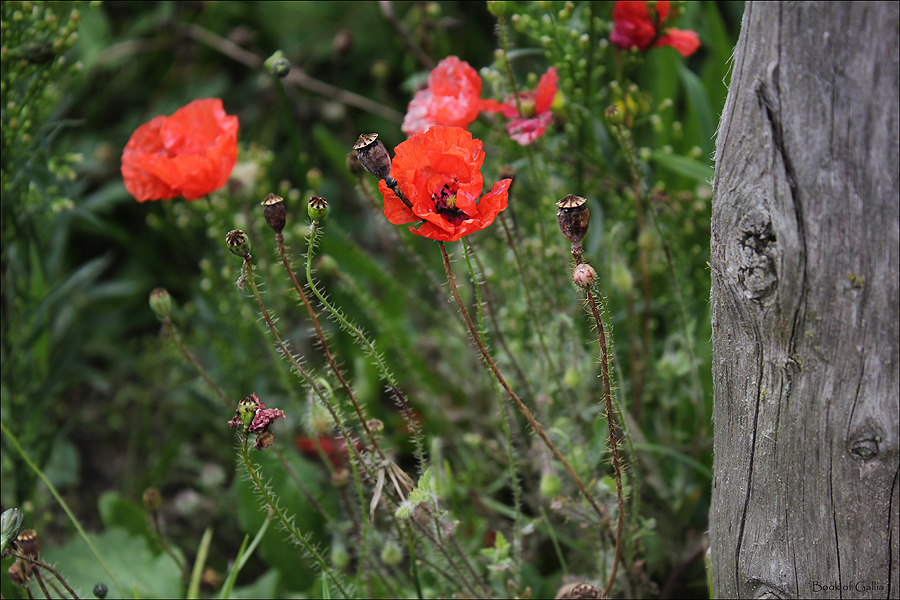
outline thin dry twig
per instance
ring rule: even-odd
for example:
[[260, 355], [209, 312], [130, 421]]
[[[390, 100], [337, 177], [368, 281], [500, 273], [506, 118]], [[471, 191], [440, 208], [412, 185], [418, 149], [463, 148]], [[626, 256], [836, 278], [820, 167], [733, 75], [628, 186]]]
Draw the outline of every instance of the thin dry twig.
[[[365, 97], [321, 81], [311, 77], [295, 66], [292, 66], [291, 70], [283, 81], [297, 86], [306, 90], [329, 98], [340, 103], [355, 107], [395, 123], [402, 123], [404, 114]], [[179, 24], [178, 28], [181, 33], [224, 54], [230, 58], [253, 69], [260, 69], [264, 62], [263, 58], [204, 28], [194, 24], [187, 26]]]

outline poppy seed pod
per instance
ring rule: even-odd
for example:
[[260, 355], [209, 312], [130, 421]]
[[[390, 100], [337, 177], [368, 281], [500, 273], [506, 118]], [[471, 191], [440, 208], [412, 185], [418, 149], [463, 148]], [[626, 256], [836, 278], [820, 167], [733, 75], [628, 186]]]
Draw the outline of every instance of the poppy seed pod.
[[251, 246], [249, 239], [243, 231], [239, 230], [232, 230], [226, 234], [225, 240], [229, 250], [234, 254], [242, 258], [248, 258]]
[[36, 560], [40, 553], [40, 543], [36, 531], [32, 529], [25, 529], [20, 531], [14, 543], [16, 550], [21, 555]]
[[557, 214], [559, 226], [561, 231], [566, 238], [574, 244], [579, 244], [586, 234], [588, 229], [590, 220], [588, 208], [585, 205], [587, 200], [582, 197], [570, 194], [556, 203], [559, 209]]
[[361, 134], [353, 147], [357, 152], [358, 159], [366, 170], [380, 180], [389, 178], [391, 170], [391, 160], [388, 152], [383, 143], [377, 139], [379, 134]]
[[321, 221], [327, 215], [328, 209], [328, 203], [324, 198], [316, 197], [309, 198], [308, 207], [308, 215], [310, 219], [316, 222]]
[[261, 204], [264, 208], [264, 214], [267, 224], [274, 230], [276, 234], [280, 234], [284, 229], [286, 221], [286, 210], [284, 206], [283, 198], [273, 193], [269, 193], [265, 199]]

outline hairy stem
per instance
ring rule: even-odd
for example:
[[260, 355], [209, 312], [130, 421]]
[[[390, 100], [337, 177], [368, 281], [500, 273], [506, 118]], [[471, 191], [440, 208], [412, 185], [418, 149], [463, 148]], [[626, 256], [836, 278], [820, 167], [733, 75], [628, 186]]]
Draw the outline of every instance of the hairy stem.
[[449, 285], [474, 341], [480, 352], [485, 362], [497, 378], [501, 385], [507, 392], [543, 442], [553, 454], [563, 465], [583, 495], [595, 512], [599, 519], [603, 520], [603, 512], [575, 471], [548, 437], [543, 429], [534, 418], [531, 412], [522, 402], [509, 385], [481, 341], [476, 328], [460, 297], [444, 243], [439, 241], [438, 243], [443, 259]]

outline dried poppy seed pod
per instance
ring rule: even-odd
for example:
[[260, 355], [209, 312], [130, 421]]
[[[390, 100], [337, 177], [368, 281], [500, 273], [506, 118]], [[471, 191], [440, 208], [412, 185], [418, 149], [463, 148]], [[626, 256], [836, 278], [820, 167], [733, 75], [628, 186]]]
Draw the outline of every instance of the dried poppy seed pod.
[[359, 178], [366, 172], [358, 157], [358, 151], [352, 149], [347, 156], [347, 165], [348, 169], [354, 177]]
[[261, 204], [264, 208], [264, 214], [267, 224], [274, 230], [276, 234], [281, 234], [286, 224], [286, 211], [283, 198], [273, 193], [269, 193], [265, 199]]
[[232, 230], [226, 234], [225, 240], [229, 250], [234, 254], [242, 258], [246, 258], [249, 256], [251, 245], [249, 239], [243, 231], [239, 230]]
[[373, 133], [360, 135], [356, 143], [353, 147], [357, 152], [358, 159], [366, 170], [380, 180], [390, 178], [391, 164], [391, 160], [388, 152], [382, 142], [378, 140], [378, 134]]
[[21, 555], [37, 561], [40, 551], [40, 543], [35, 530], [31, 529], [25, 529], [20, 531], [14, 543], [17, 552]]
[[566, 238], [574, 244], [579, 244], [586, 234], [588, 229], [590, 220], [588, 208], [585, 205], [587, 200], [582, 197], [570, 194], [556, 203], [559, 209], [557, 214], [559, 226], [561, 231]]

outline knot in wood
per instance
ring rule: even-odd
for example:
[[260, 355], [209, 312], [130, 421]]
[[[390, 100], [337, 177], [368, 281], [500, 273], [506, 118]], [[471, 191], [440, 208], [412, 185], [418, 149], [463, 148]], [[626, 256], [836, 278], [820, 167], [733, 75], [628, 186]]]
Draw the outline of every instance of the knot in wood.
[[880, 451], [878, 437], [870, 434], [869, 436], [851, 441], [850, 447], [850, 454], [855, 459], [868, 462], [876, 458]]
[[777, 286], [777, 277], [774, 258], [777, 252], [777, 238], [772, 230], [771, 221], [767, 213], [760, 209], [752, 209], [742, 217], [738, 225], [741, 247], [741, 257], [739, 271], [739, 281], [744, 290], [744, 295], [748, 298], [760, 301], [773, 293]]

